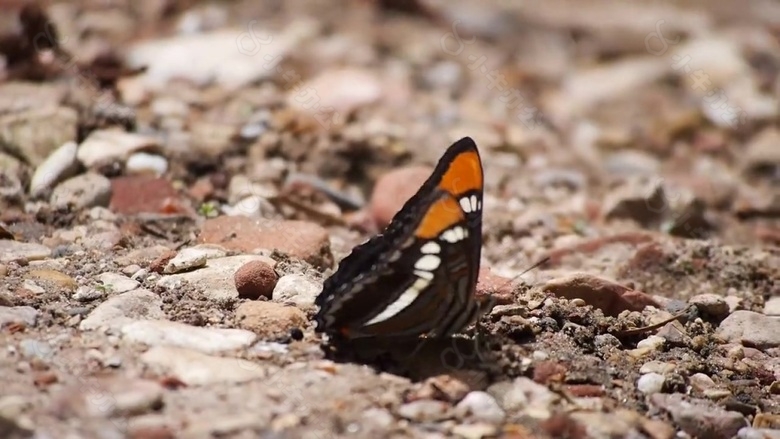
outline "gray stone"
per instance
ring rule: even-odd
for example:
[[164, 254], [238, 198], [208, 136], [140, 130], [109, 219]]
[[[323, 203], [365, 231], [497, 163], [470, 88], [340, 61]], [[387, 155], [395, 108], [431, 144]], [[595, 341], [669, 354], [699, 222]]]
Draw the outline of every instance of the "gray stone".
[[28, 261], [45, 259], [51, 256], [51, 250], [47, 247], [40, 244], [32, 243], [27, 243], [11, 240], [0, 239], [0, 263], [18, 260], [26, 260]]
[[759, 349], [763, 349], [774, 348], [780, 346], [780, 318], [769, 316], [751, 311], [739, 310], [733, 313], [723, 320], [716, 332], [728, 341], [741, 343], [746, 346], [755, 347]]
[[100, 206], [108, 206], [111, 195], [111, 183], [105, 176], [95, 173], [87, 173], [69, 179], [58, 185], [52, 193], [50, 201], [54, 208], [66, 209], [70, 208], [75, 210]]
[[69, 177], [75, 174], [78, 169], [78, 163], [76, 159], [76, 153], [78, 146], [75, 142], [69, 141], [62, 145], [45, 159], [36, 169], [31, 179], [30, 186], [30, 192], [33, 197], [38, 196], [50, 189], [56, 184]]
[[156, 346], [143, 353], [140, 358], [142, 362], [152, 369], [160, 373], [174, 376], [189, 386], [200, 386], [221, 383], [240, 383], [268, 377], [266, 369], [258, 363], [236, 358], [229, 358], [217, 357], [182, 348], [165, 346]]
[[143, 288], [139, 288], [110, 298], [95, 308], [86, 319], [80, 322], [80, 330], [119, 330], [122, 326], [138, 319], [161, 319], [165, 317], [162, 308], [162, 302], [157, 295]]
[[140, 320], [123, 326], [121, 330], [124, 340], [133, 342], [142, 343], [152, 346], [171, 346], [185, 348], [206, 353], [216, 353], [249, 347], [258, 336], [252, 332], [239, 329], [231, 329], [196, 327], [182, 323], [162, 320]]

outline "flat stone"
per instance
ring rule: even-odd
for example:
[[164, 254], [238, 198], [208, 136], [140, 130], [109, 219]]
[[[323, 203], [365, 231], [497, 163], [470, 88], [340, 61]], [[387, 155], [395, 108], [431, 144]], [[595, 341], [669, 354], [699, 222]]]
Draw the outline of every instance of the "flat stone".
[[40, 165], [55, 150], [65, 143], [77, 139], [79, 119], [77, 111], [70, 107], [53, 105], [46, 105], [0, 115], [0, 140], [7, 147], [13, 150], [34, 166]]
[[[82, 382], [66, 387], [53, 397], [51, 408], [53, 412], [60, 416], [67, 417], [94, 418], [109, 418], [117, 416], [136, 416], [155, 411], [163, 405], [164, 386], [154, 380], [118, 377], [106, 377], [104, 378], [87, 378]], [[91, 389], [99, 389], [99, 392], [84, 392], [84, 387]]]
[[769, 316], [751, 311], [739, 310], [733, 313], [723, 320], [718, 328], [717, 333], [723, 337], [728, 341], [741, 343], [746, 346], [754, 347], [758, 349], [765, 349], [774, 348], [780, 346], [780, 318]]
[[112, 194], [110, 202], [110, 208], [112, 212], [129, 215], [144, 213], [162, 213], [169, 214], [178, 213], [182, 214], [189, 213], [188, 207], [182, 199], [179, 193], [168, 179], [149, 175], [129, 175], [115, 178], [111, 180]]
[[117, 161], [125, 161], [129, 156], [135, 152], [143, 150], [155, 149], [159, 146], [156, 139], [143, 135], [116, 130], [97, 130], [90, 133], [88, 137], [80, 144], [77, 153], [78, 160], [87, 168], [91, 168]]
[[76, 153], [78, 146], [75, 142], [71, 141], [62, 145], [46, 158], [36, 169], [31, 179], [29, 191], [32, 196], [36, 197], [47, 191], [66, 178], [73, 176], [78, 171], [78, 163], [76, 159]]
[[243, 216], [221, 216], [206, 221], [201, 228], [200, 241], [204, 243], [211, 243], [221, 245], [228, 249], [249, 253], [261, 250], [277, 250], [308, 262], [313, 265], [322, 268], [333, 266], [333, 258], [330, 249], [329, 236], [327, 230], [317, 224], [305, 221], [283, 220], [254, 219]]
[[236, 311], [236, 319], [241, 327], [257, 333], [262, 339], [274, 339], [287, 337], [292, 329], [305, 327], [307, 322], [306, 315], [299, 309], [295, 307], [282, 305], [274, 302], [260, 301], [249, 301], [241, 304]]
[[31, 307], [27, 306], [22, 306], [10, 307], [0, 306], [0, 327], [10, 323], [23, 323], [28, 326], [31, 327], [35, 326], [37, 319], [38, 311]]
[[141, 286], [139, 282], [119, 273], [105, 272], [96, 276], [96, 278], [103, 286], [107, 290], [115, 294], [119, 294], [131, 291]]
[[162, 302], [157, 295], [143, 288], [139, 288], [110, 298], [96, 307], [79, 325], [81, 330], [106, 330], [119, 331], [125, 325], [139, 319], [161, 319], [165, 317], [162, 307]]
[[32, 243], [26, 243], [12, 240], [0, 239], [0, 263], [9, 262], [19, 260], [25, 260], [29, 261], [47, 259], [51, 254], [51, 250], [47, 247], [40, 244]]
[[302, 307], [313, 305], [316, 298], [322, 289], [321, 283], [317, 283], [307, 276], [299, 274], [289, 274], [281, 277], [277, 282], [272, 294], [273, 300], [278, 302], [289, 303]]
[[138, 343], [142, 343], [152, 346], [171, 346], [189, 349], [207, 353], [216, 353], [246, 348], [252, 344], [258, 336], [252, 332], [239, 329], [230, 329], [198, 327], [182, 323], [163, 320], [140, 320], [124, 325], [121, 330], [124, 340]]
[[173, 376], [190, 386], [201, 386], [213, 384], [234, 383], [239, 383], [266, 378], [267, 374], [266, 370], [259, 364], [242, 359], [217, 357], [178, 347], [162, 346], [156, 346], [143, 353], [140, 358], [142, 362], [152, 369], [160, 373]]
[[275, 261], [267, 257], [256, 255], [237, 255], [227, 257], [208, 260], [205, 267], [189, 272], [164, 276], [158, 280], [157, 286], [167, 289], [179, 288], [186, 284], [213, 300], [225, 300], [239, 297], [235, 286], [234, 275], [239, 268], [250, 261], [261, 261], [275, 265]]
[[30, 271], [27, 275], [27, 277], [35, 280], [44, 285], [49, 285], [54, 287], [61, 288], [67, 291], [74, 291], [78, 286], [76, 280], [61, 271], [49, 269], [36, 269]]
[[657, 393], [650, 396], [650, 404], [669, 413], [677, 426], [693, 437], [720, 439], [730, 439], [736, 436], [740, 429], [747, 426], [747, 421], [743, 415], [737, 412], [724, 410], [716, 405], [704, 400], [688, 398], [680, 394], [667, 394]]
[[227, 253], [225, 249], [219, 246], [207, 244], [203, 244], [192, 247], [184, 248], [179, 251], [174, 258], [171, 259], [164, 268], [163, 272], [167, 274], [173, 274], [198, 268], [205, 266], [208, 259], [213, 259], [225, 257]]
[[101, 174], [93, 173], [87, 173], [69, 179], [58, 185], [53, 191], [49, 202], [56, 208], [61, 209], [70, 209], [77, 210], [99, 206], [108, 206], [111, 196], [111, 184], [109, 180]]

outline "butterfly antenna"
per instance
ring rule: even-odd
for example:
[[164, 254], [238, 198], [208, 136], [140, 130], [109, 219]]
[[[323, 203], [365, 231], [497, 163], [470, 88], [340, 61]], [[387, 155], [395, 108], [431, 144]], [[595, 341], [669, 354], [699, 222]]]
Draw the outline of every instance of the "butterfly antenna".
[[548, 262], [552, 258], [549, 256], [547, 256], [542, 259], [538, 261], [531, 266], [515, 276], [504, 283], [498, 288], [497, 287], [496, 291], [500, 290], [506, 286], [510, 284], [520, 277], [532, 270], [537, 268], [543, 265]]

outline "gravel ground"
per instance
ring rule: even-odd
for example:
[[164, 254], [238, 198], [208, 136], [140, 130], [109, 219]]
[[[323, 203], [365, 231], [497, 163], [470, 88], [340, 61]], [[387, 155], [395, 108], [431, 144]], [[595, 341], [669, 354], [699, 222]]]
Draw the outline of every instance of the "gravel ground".
[[[780, 438], [780, 77], [780, 3], [763, 0], [636, 0], [454, 1], [422, 0], [69, 2], [0, 2], [0, 103], [0, 438], [549, 438]], [[314, 300], [326, 278], [351, 248], [382, 228], [428, 174], [446, 147], [466, 135], [479, 144], [486, 174], [482, 266], [477, 294], [494, 294], [500, 303], [482, 320], [486, 336], [476, 340], [472, 329], [450, 341], [430, 342], [410, 358], [416, 343], [358, 346], [347, 357], [331, 355], [313, 328]], [[546, 263], [515, 277], [547, 256]]]

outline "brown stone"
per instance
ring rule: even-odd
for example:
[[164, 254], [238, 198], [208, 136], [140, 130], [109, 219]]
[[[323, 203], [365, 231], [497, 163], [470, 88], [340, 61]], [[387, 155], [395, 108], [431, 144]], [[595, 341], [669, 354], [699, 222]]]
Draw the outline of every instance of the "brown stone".
[[492, 273], [489, 268], [482, 267], [479, 272], [479, 276], [476, 288], [476, 296], [492, 296], [498, 305], [510, 304], [514, 302], [513, 289], [510, 279]]
[[112, 195], [110, 203], [110, 209], [115, 212], [129, 215], [141, 213], [190, 213], [191, 209], [185, 204], [180, 195], [166, 178], [143, 175], [118, 177], [112, 180]]
[[600, 309], [607, 315], [616, 316], [621, 312], [626, 310], [633, 311], [642, 311], [648, 304], [660, 308], [660, 306], [649, 295], [629, 288], [609, 280], [586, 274], [580, 273], [548, 281], [543, 288], [544, 291], [552, 293], [557, 296], [569, 299], [580, 298], [588, 304]]
[[333, 257], [331, 253], [328, 232], [319, 225], [305, 221], [289, 220], [281, 220], [253, 219], [243, 216], [221, 216], [206, 221], [202, 226], [199, 241], [203, 243], [217, 244], [231, 250], [249, 253], [259, 249], [276, 250], [306, 261], [315, 266], [322, 268], [330, 267], [333, 263]]
[[234, 275], [235, 284], [240, 298], [250, 299], [254, 300], [260, 297], [272, 298], [272, 294], [278, 279], [273, 267], [261, 261], [251, 261], [239, 268]]
[[259, 301], [252, 301], [241, 304], [236, 311], [236, 317], [239, 327], [255, 332], [263, 339], [279, 339], [288, 336], [291, 330], [295, 328], [301, 328], [305, 326], [307, 322], [305, 314], [298, 308], [291, 306], [286, 306], [275, 302]]
[[380, 177], [374, 187], [371, 197], [369, 209], [372, 217], [377, 225], [382, 228], [389, 224], [394, 215], [403, 207], [404, 203], [416, 193], [424, 182], [432, 174], [432, 168], [425, 166], [410, 166], [390, 171]]

